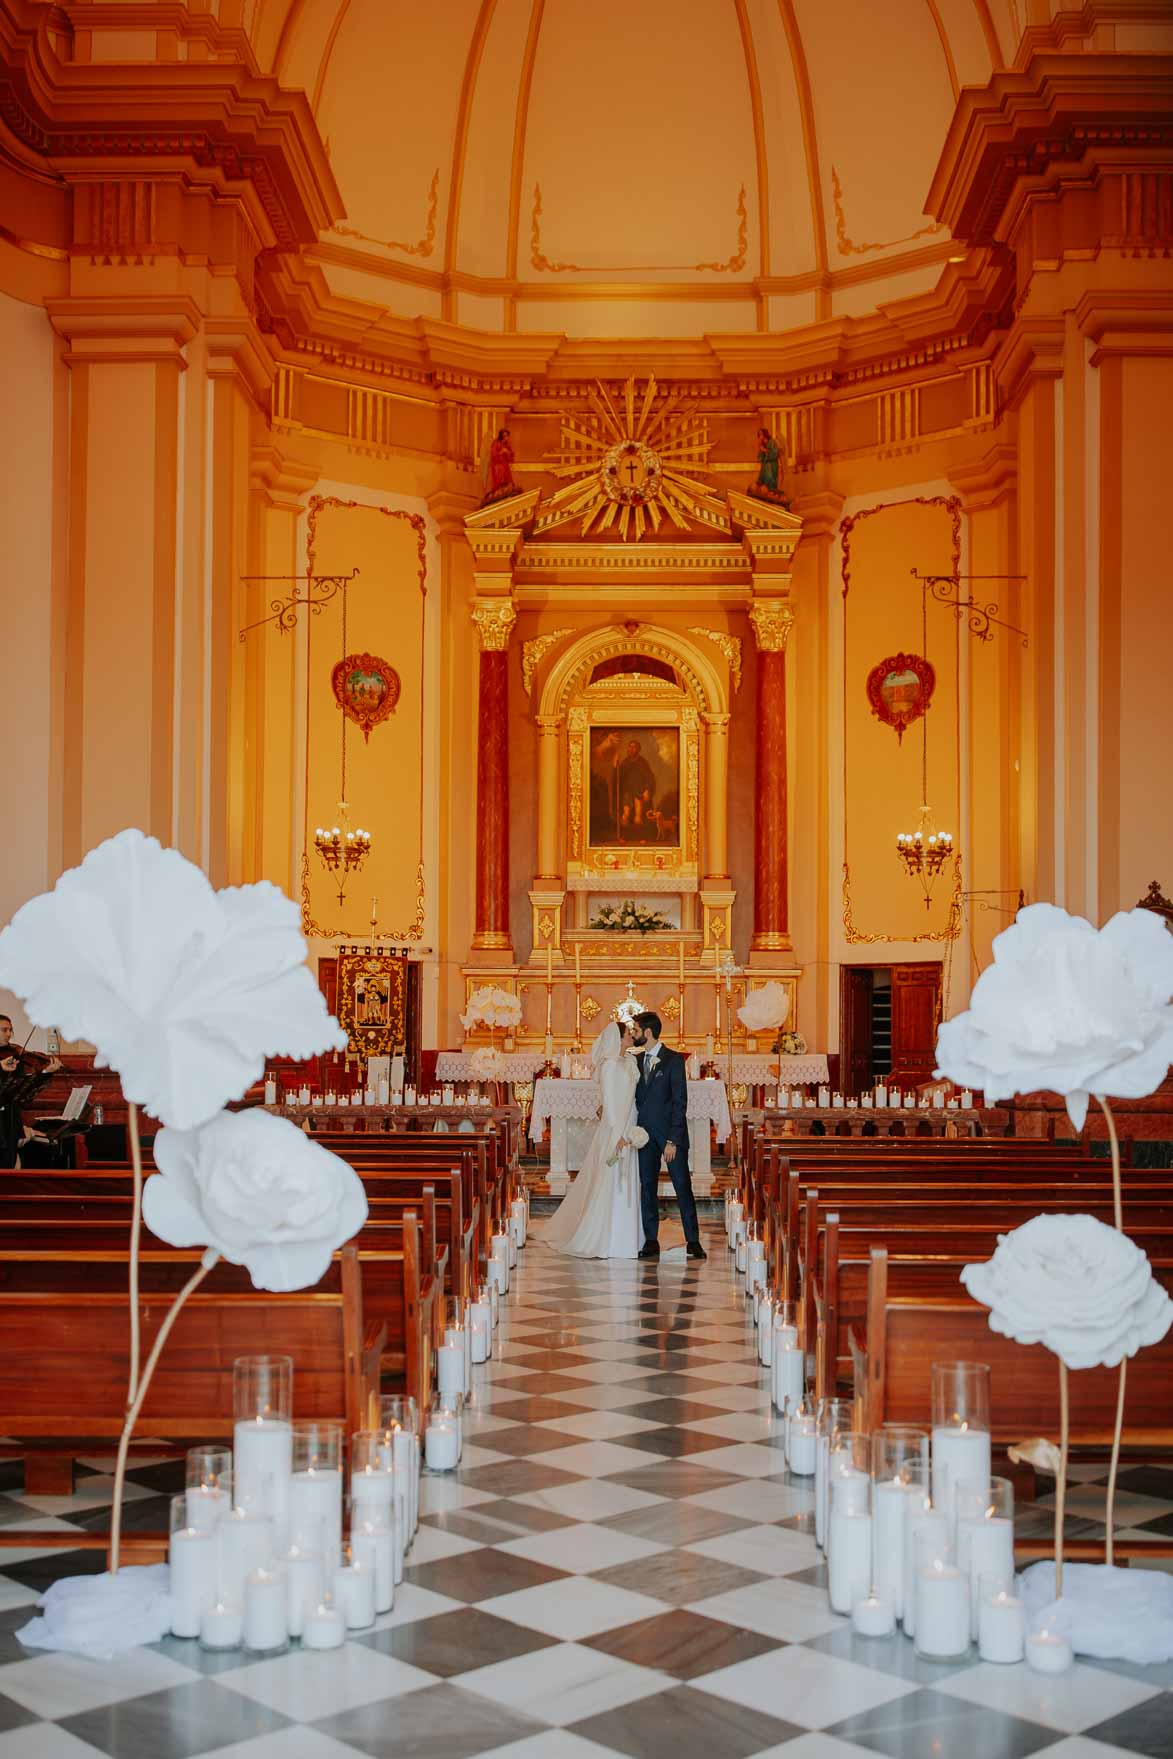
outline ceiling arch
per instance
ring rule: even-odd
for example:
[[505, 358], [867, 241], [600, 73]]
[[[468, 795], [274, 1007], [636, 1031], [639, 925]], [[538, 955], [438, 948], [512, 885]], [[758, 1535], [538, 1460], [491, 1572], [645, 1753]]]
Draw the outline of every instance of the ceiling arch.
[[640, 337], [789, 328], [836, 315], [857, 315], [933, 286], [949, 248], [949, 236], [924, 213], [924, 198], [960, 87], [985, 81], [1018, 41], [1020, 0], [890, 0], [880, 9], [852, 0], [708, 0], [682, 23], [679, 0], [519, 0], [454, 0], [423, 10], [412, 0], [248, 0], [244, 20], [261, 63], [310, 96], [348, 211], [314, 253], [334, 291], [401, 317], [443, 317], [474, 329]]

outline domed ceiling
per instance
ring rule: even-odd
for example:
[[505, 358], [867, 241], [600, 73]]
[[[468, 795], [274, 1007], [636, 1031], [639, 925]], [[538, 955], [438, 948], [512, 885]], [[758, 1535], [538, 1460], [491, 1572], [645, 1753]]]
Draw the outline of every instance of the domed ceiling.
[[402, 316], [447, 319], [478, 330], [639, 337], [788, 329], [833, 316], [860, 315], [933, 286], [950, 247], [947, 233], [924, 214], [924, 201], [960, 86], [983, 83], [1012, 56], [1020, 31], [1017, 0], [552, 0], [253, 0], [248, 28], [262, 65], [308, 93], [348, 210], [314, 255], [334, 294]]

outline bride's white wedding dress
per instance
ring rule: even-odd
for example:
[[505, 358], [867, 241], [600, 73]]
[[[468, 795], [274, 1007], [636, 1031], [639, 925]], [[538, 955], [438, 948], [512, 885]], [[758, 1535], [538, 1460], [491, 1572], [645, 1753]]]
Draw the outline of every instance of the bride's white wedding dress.
[[[635, 1099], [639, 1071], [634, 1058], [622, 1052], [619, 1028], [612, 1024], [598, 1037], [592, 1050], [592, 1061], [602, 1096], [602, 1115], [575, 1180], [544, 1233], [544, 1241], [560, 1252], [581, 1257], [636, 1258], [644, 1242], [640, 1203]], [[619, 1139], [626, 1138], [628, 1144], [611, 1163]]]

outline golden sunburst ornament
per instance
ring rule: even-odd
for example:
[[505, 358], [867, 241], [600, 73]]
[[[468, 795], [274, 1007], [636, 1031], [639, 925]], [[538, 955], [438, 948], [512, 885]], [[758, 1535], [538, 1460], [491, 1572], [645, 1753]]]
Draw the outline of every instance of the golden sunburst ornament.
[[648, 377], [640, 396], [634, 375], [624, 384], [620, 408], [601, 383], [587, 396], [592, 414], [563, 417], [559, 450], [548, 455], [553, 475], [570, 480], [543, 503], [534, 525], [538, 533], [577, 521], [581, 535], [600, 535], [613, 528], [621, 538], [637, 542], [647, 530], [658, 533], [664, 515], [683, 531], [691, 520], [710, 525], [727, 526], [725, 509], [690, 471], [708, 475], [707, 461], [712, 444], [705, 419], [675, 395], [660, 392], [654, 377]]

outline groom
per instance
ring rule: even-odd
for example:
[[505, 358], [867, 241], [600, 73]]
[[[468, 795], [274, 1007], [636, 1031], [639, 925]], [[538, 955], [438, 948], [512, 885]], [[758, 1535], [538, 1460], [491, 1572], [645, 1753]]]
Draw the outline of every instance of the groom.
[[702, 1260], [708, 1256], [700, 1245], [698, 1219], [689, 1170], [689, 1136], [686, 1118], [687, 1094], [684, 1056], [660, 1043], [661, 1020], [654, 1012], [639, 1013], [631, 1027], [640, 1074], [636, 1092], [636, 1123], [647, 1132], [648, 1141], [639, 1151], [640, 1191], [645, 1244], [638, 1255], [642, 1260], [659, 1258], [657, 1188], [661, 1160], [665, 1161], [677, 1197], [688, 1258]]

